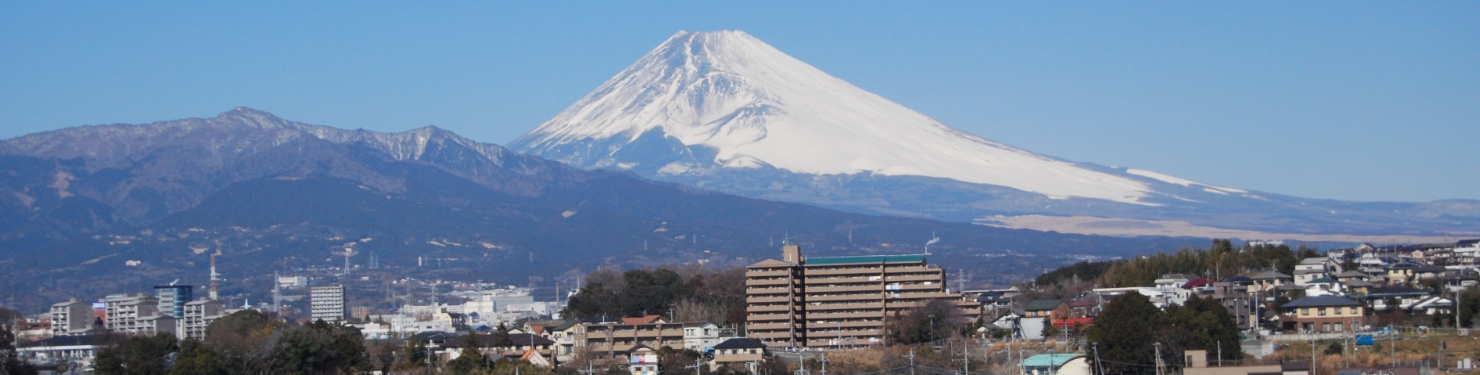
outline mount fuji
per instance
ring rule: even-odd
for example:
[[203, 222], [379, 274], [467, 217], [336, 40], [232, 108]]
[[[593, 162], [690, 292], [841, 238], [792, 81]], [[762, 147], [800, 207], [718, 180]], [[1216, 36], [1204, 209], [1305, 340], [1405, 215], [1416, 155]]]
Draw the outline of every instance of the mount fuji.
[[1089, 225], [1142, 226], [1171, 221], [1206, 227], [1278, 233], [1433, 234], [1480, 232], [1480, 202], [1461, 200], [1420, 203], [1369, 203], [1300, 198], [1199, 183], [1150, 171], [1072, 162], [1020, 149], [956, 129], [821, 71], [741, 31], [679, 32], [574, 104], [509, 145], [515, 150], [585, 168], [629, 170], [647, 177], [757, 198], [803, 203], [857, 212], [996, 223], [998, 218], [1027, 215], [1074, 216], [1139, 221]]

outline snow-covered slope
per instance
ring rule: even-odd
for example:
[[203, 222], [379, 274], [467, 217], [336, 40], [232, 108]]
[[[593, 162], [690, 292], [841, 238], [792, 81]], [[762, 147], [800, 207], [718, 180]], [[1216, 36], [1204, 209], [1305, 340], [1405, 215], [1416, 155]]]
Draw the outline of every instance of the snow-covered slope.
[[679, 32], [648, 54], [549, 121], [509, 145], [514, 149], [588, 168], [620, 167], [666, 174], [703, 173], [719, 168], [734, 169], [771, 167], [799, 174], [864, 174], [937, 177], [978, 184], [999, 185], [1055, 198], [1094, 198], [1126, 203], [1155, 204], [1145, 200], [1154, 192], [1147, 183], [1122, 175], [1110, 174], [1016, 148], [961, 131], [843, 81], [790, 56], [741, 31]]

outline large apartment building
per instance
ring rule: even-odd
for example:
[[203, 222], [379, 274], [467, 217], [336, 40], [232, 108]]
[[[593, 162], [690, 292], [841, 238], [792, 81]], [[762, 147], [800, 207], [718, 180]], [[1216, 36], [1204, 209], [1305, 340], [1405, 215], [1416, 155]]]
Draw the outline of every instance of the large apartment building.
[[345, 319], [345, 290], [343, 285], [336, 285], [332, 286], [318, 286], [312, 287], [310, 291], [311, 319], [315, 321], [320, 320], [327, 322], [337, 322]]
[[889, 319], [934, 300], [951, 302], [964, 317], [974, 318], [980, 314], [980, 306], [947, 289], [944, 270], [927, 264], [924, 254], [904, 255], [826, 257], [803, 257], [799, 245], [785, 245], [781, 260], [769, 259], [747, 267], [747, 335], [771, 346], [800, 347], [840, 347], [884, 344]]
[[[105, 315], [105, 324], [106, 328], [120, 333], [131, 334], [139, 333], [145, 326], [141, 325], [141, 321], [152, 318], [158, 314], [158, 299], [144, 294], [120, 294], [105, 297], [106, 310]], [[150, 320], [151, 327], [154, 321]]]
[[95, 318], [91, 304], [76, 298], [72, 298], [65, 302], [54, 304], [50, 310], [52, 321], [52, 336], [60, 336], [85, 335], [93, 332]]

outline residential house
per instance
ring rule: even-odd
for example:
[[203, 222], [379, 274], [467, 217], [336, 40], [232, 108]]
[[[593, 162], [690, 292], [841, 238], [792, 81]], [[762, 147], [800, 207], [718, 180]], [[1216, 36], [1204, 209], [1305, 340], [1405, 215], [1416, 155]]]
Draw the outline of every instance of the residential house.
[[731, 338], [713, 346], [713, 359], [709, 361], [710, 371], [718, 371], [720, 367], [728, 367], [732, 369], [743, 369], [750, 373], [757, 373], [759, 369], [759, 364], [763, 361], [765, 352], [767, 347], [760, 341], [748, 338]]
[[1019, 364], [1025, 375], [1092, 375], [1087, 361], [1084, 354], [1064, 353], [1062, 354], [1040, 354], [1028, 357]]
[[1025, 316], [1032, 318], [1056, 318], [1061, 319], [1069, 316], [1069, 307], [1063, 300], [1057, 299], [1039, 300], [1032, 301], [1024, 305]]
[[1264, 271], [1251, 277], [1253, 281], [1253, 287], [1256, 291], [1267, 293], [1272, 291], [1279, 286], [1293, 283], [1293, 277], [1274, 270]]
[[[1395, 309], [1409, 310], [1420, 301], [1430, 296], [1431, 292], [1400, 285], [1383, 287], [1370, 290], [1364, 297], [1373, 310], [1386, 312]], [[1396, 302], [1398, 306], [1390, 306], [1390, 302]]]
[[1281, 312], [1281, 322], [1284, 330], [1288, 332], [1344, 332], [1354, 327], [1358, 327], [1363, 319], [1365, 307], [1362, 303], [1339, 296], [1312, 296], [1299, 299], [1280, 306]]
[[629, 359], [629, 369], [632, 375], [660, 375], [659, 367], [660, 369], [659, 357], [655, 349], [646, 345], [638, 344], [627, 350], [626, 353]]
[[1294, 281], [1297, 285], [1304, 286], [1311, 281], [1321, 278], [1328, 277], [1331, 266], [1330, 258], [1324, 257], [1312, 257], [1301, 260], [1295, 267]]
[[1247, 287], [1237, 283], [1224, 281], [1212, 283], [1212, 298], [1228, 310], [1229, 314], [1233, 316], [1240, 330], [1248, 329], [1258, 323], [1257, 316], [1253, 311], [1254, 302], [1247, 291]]

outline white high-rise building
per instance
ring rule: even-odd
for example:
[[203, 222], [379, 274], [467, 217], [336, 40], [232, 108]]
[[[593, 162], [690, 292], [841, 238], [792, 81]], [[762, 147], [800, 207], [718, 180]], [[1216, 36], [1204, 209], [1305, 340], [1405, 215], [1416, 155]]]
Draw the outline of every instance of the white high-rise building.
[[318, 286], [312, 287], [310, 293], [311, 301], [311, 315], [313, 321], [322, 320], [329, 322], [335, 322], [344, 320], [345, 316], [345, 288], [341, 285], [333, 286]]

